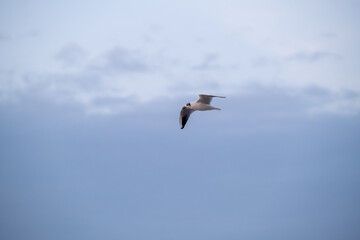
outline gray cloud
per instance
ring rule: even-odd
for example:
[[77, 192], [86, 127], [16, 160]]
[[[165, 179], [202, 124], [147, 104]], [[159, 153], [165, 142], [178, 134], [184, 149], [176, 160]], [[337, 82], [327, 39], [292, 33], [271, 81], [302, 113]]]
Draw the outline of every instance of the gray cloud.
[[110, 50], [104, 54], [103, 59], [103, 63], [98, 65], [93, 65], [92, 68], [103, 72], [112, 74], [114, 73], [118, 74], [125, 73], [142, 73], [150, 70], [149, 64], [145, 61], [143, 56], [137, 51], [133, 51], [118, 47], [117, 47]]
[[306, 101], [308, 105], [307, 110], [309, 113], [324, 114], [322, 113], [331, 114], [342, 114], [349, 115], [358, 113], [360, 109], [360, 92], [345, 90], [337, 91], [333, 91], [317, 86], [310, 86], [305, 88], [299, 92], [300, 96]]
[[115, 47], [107, 51], [103, 54], [92, 59], [86, 59], [88, 52], [79, 45], [75, 43], [69, 43], [60, 49], [58, 53], [54, 57], [59, 61], [66, 67], [72, 67], [83, 65], [85, 71], [90, 71], [101, 72], [101, 74], [111, 74], [134, 73], [140, 73], [149, 71], [151, 68], [149, 64], [144, 60], [145, 58], [141, 52], [127, 49], [120, 47]]
[[287, 59], [287, 60], [294, 61], [313, 62], [328, 59], [333, 60], [337, 60], [341, 58], [341, 55], [335, 53], [323, 51], [318, 51], [310, 52], [302, 51], [304, 52], [299, 52], [289, 56]]
[[26, 31], [15, 34], [0, 33], [0, 41], [7, 41], [15, 39], [20, 39], [35, 38], [41, 35], [41, 33], [40, 31], [35, 29], [31, 29], [31, 30]]
[[310, 87], [306, 87], [303, 91], [307, 96], [312, 96], [325, 97], [331, 95], [331, 92], [327, 89], [321, 87], [315, 86], [308, 86]]
[[[117, 47], [111, 49], [102, 54], [90, 59], [83, 47], [75, 43], [70, 43], [61, 48], [54, 57], [63, 67], [60, 72], [53, 71], [40, 73], [32, 72], [22, 72], [0, 71], [0, 81], [1, 85], [0, 90], [0, 101], [5, 102], [12, 102], [17, 101], [22, 103], [27, 101], [27, 99], [40, 99], [44, 101], [69, 105], [73, 104], [81, 106], [85, 112], [98, 113], [114, 113], [128, 109], [131, 105], [144, 100], [134, 93], [141, 88], [142, 93], [145, 89], [144, 84], [157, 74], [150, 70], [153, 68], [147, 62], [143, 54], [139, 51], [135, 51]], [[162, 88], [160, 84], [155, 84], [158, 88]], [[154, 94], [150, 95], [151, 100]], [[138, 76], [136, 73], [142, 73]]]
[[339, 54], [333, 53], [332, 52], [320, 51], [309, 52], [305, 51], [301, 51], [290, 55], [286, 57], [279, 57], [281, 56], [276, 57], [274, 56], [270, 57], [264, 56], [255, 58], [252, 62], [253, 67], [270, 67], [268, 66], [275, 67], [281, 66], [289, 62], [304, 62], [311, 63], [320, 61], [325, 60], [339, 60], [343, 57]]
[[253, 60], [252, 61], [252, 66], [257, 67], [270, 67], [268, 66], [274, 67], [278, 66], [283, 62], [278, 58], [271, 57], [267, 57], [263, 56], [264, 57], [258, 57]]
[[360, 98], [360, 92], [358, 92], [350, 90], [344, 90], [344, 95], [345, 95], [347, 99], [355, 99]]
[[202, 62], [192, 67], [193, 70], [206, 71], [212, 71], [226, 69], [235, 69], [239, 67], [239, 64], [235, 64], [229, 65], [221, 64], [220, 57], [218, 54], [210, 53], [203, 57], [203, 58]]
[[[85, 112], [100, 113], [118, 113], [136, 106], [164, 97], [194, 94], [201, 92], [223, 92], [247, 94], [252, 91], [260, 91], [263, 87], [262, 81], [255, 77], [254, 81], [257, 86], [253, 89], [245, 84], [237, 85], [235, 81], [241, 81], [236, 78], [237, 73], [231, 65], [221, 64], [219, 55], [214, 53], [205, 55], [200, 63], [194, 67], [181, 61], [175, 64], [165, 60], [167, 56], [147, 55], [140, 51], [119, 47], [115, 47], [89, 60], [85, 50], [77, 44], [69, 44], [62, 47], [54, 57], [65, 65], [74, 65], [81, 66], [73, 70], [61, 69], [61, 73], [56, 72], [38, 73], [20, 73], [2, 81], [6, 87], [0, 88], [0, 95], [3, 100], [12, 96], [21, 100], [32, 95], [58, 103], [81, 105]], [[348, 93], [334, 94], [324, 88], [312, 85], [303, 89], [293, 88], [289, 89], [285, 87], [279, 89], [292, 92], [308, 103], [307, 107], [321, 113], [324, 106], [332, 112], [336, 112], [346, 108], [348, 112], [357, 112], [360, 108], [358, 103], [359, 99], [355, 93]], [[327, 58], [335, 58], [332, 53], [319, 52], [295, 54], [290, 61], [316, 61]], [[285, 64], [285, 59], [274, 61], [270, 58], [262, 57], [252, 63], [258, 66], [269, 66], [274, 69], [272, 64], [279, 65]], [[228, 70], [235, 77], [226, 82], [220, 81]]]
[[66, 66], [71, 66], [80, 64], [83, 61], [87, 54], [85, 50], [82, 47], [75, 43], [71, 43], [66, 45], [55, 55], [55, 58], [60, 61]]
[[216, 54], [209, 54], [205, 56], [203, 60], [200, 64], [193, 67], [194, 70], [215, 70], [220, 68], [220, 65], [217, 63], [219, 59], [219, 56]]

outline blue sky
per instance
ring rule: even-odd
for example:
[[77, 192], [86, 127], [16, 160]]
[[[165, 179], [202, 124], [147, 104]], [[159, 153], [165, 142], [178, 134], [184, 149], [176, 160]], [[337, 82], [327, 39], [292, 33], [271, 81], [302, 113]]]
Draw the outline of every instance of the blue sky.
[[[0, 237], [4, 239], [359, 239], [360, 211], [359, 171], [360, 141], [360, 48], [359, 3], [355, 1], [179, 1], [71, 1], [53, 2], [39, 1], [1, 1], [0, 6], [0, 211]], [[183, 131], [177, 122], [181, 105], [197, 99], [199, 93], [225, 95], [226, 99], [214, 99], [213, 104], [223, 111], [194, 113]]]

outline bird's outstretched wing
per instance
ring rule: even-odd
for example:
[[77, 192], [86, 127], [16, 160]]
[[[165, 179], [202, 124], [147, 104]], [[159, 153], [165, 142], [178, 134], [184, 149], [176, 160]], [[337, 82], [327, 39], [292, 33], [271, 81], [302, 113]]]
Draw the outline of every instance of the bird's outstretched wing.
[[198, 98], [197, 103], [210, 104], [213, 98], [213, 97], [226, 98], [222, 96], [209, 95], [203, 94], [199, 94], [199, 100]]
[[182, 130], [185, 126], [185, 125], [187, 122], [192, 112], [194, 112], [194, 110], [184, 107], [181, 110], [179, 120], [179, 122]]

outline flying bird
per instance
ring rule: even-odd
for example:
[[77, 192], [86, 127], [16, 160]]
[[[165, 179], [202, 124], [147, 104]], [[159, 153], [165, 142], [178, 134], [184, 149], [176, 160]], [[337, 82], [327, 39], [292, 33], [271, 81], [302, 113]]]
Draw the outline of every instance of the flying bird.
[[222, 110], [219, 108], [217, 108], [210, 105], [211, 102], [214, 97], [222, 98], [226, 98], [225, 97], [219, 96], [209, 95], [203, 94], [199, 94], [199, 99], [195, 102], [190, 102], [183, 106], [180, 112], [180, 115], [179, 122], [182, 130], [184, 128], [191, 114], [195, 111], [218, 110]]

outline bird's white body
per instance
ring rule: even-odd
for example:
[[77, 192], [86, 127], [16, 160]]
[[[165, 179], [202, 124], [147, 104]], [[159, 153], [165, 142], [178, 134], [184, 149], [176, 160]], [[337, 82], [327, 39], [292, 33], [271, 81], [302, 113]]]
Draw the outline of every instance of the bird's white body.
[[211, 102], [214, 97], [224, 98], [226, 97], [210, 95], [201, 94], [200, 93], [199, 98], [196, 102], [191, 102], [182, 107], [180, 114], [179, 122], [180, 122], [181, 129], [183, 129], [191, 114], [195, 111], [199, 111], [216, 110], [222, 110], [219, 108], [217, 108], [210, 105]]
[[212, 106], [208, 104], [201, 103], [195, 102], [190, 102], [190, 106], [189, 108], [193, 110], [201, 111], [212, 110], [220, 110], [222, 109], [218, 108]]

